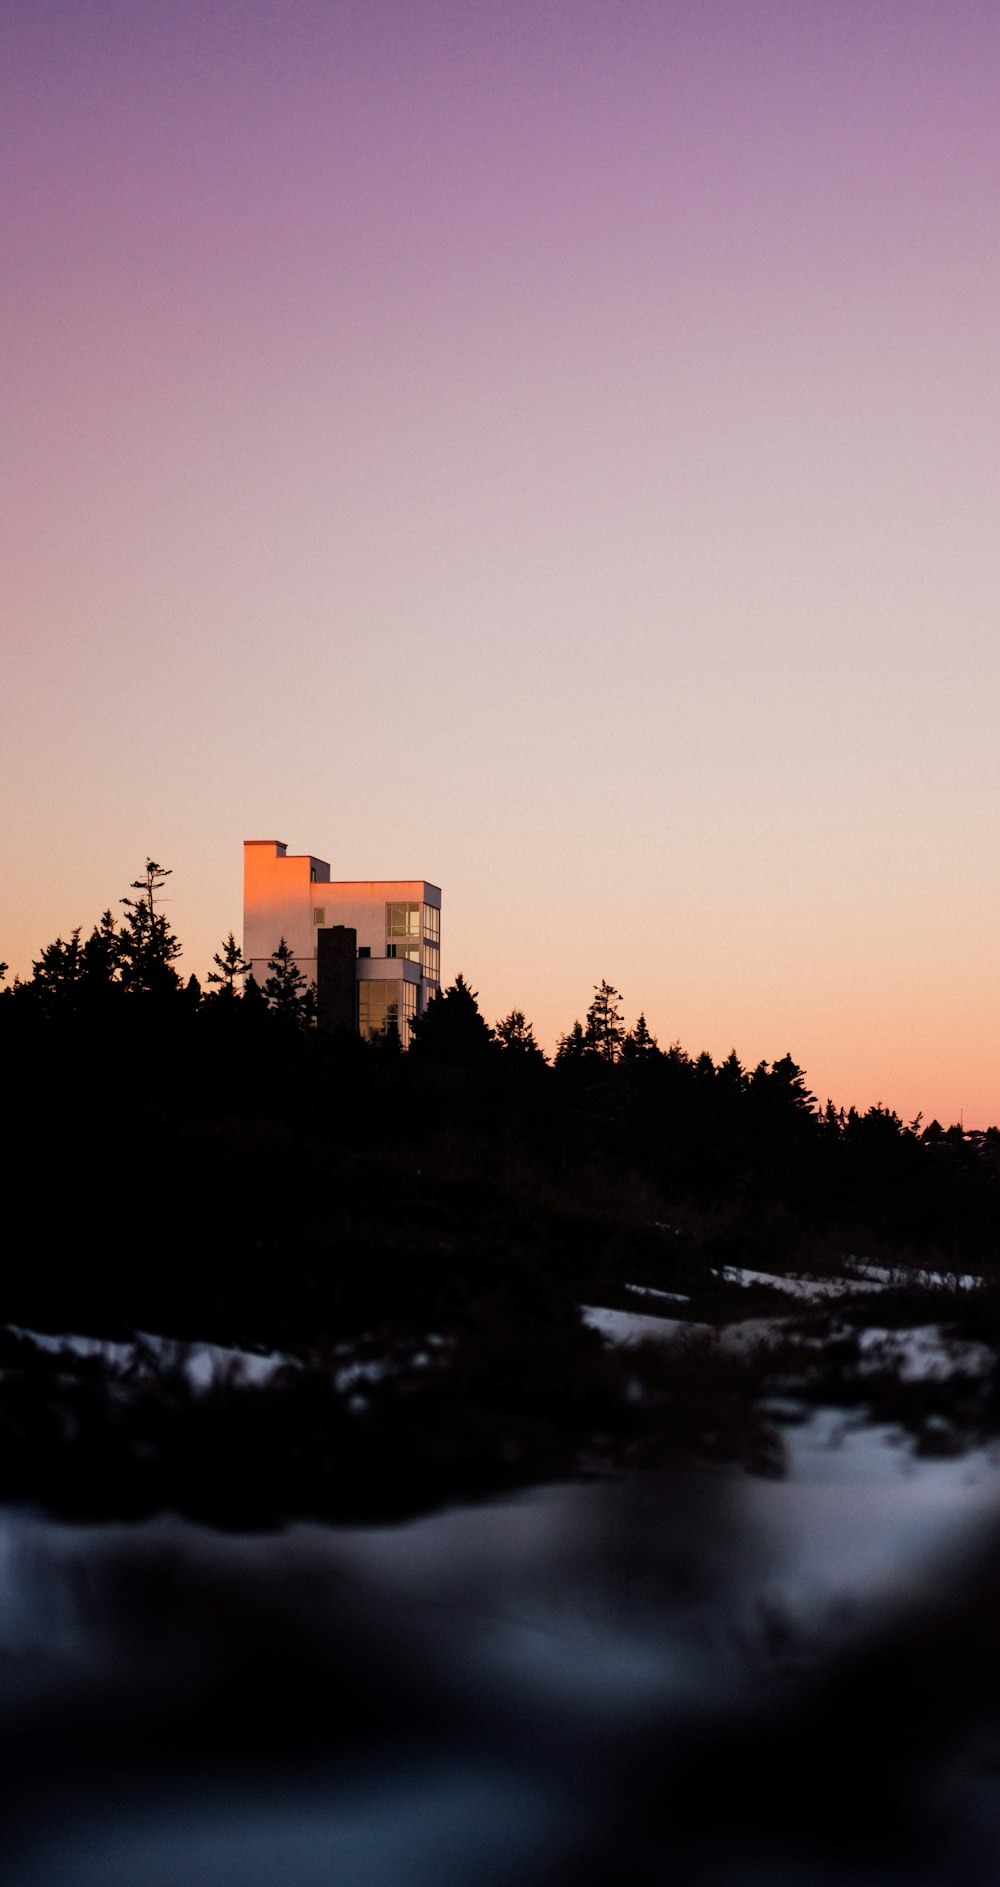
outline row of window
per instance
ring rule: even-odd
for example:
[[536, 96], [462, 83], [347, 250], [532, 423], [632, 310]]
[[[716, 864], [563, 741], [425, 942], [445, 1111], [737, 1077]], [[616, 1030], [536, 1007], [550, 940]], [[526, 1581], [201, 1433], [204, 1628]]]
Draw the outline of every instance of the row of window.
[[[420, 964], [422, 976], [435, 982], [440, 981], [440, 912], [436, 907], [411, 901], [386, 903], [386, 955], [390, 958], [400, 958]], [[326, 907], [314, 906], [313, 919], [315, 927], [324, 927], [326, 923]], [[370, 945], [359, 949], [359, 956], [371, 956]]]

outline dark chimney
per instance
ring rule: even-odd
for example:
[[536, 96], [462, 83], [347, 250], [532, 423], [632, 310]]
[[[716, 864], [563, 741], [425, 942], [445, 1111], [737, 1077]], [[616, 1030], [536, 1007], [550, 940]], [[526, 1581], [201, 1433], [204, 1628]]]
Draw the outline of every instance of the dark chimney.
[[317, 1005], [317, 1025], [320, 1030], [330, 1033], [343, 1029], [356, 1029], [356, 976], [357, 934], [354, 928], [338, 925], [319, 928], [316, 933]]

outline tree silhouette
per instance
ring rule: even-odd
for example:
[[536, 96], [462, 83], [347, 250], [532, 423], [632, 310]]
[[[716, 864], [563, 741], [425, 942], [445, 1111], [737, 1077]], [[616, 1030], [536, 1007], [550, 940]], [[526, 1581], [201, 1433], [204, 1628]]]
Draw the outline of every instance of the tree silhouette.
[[584, 1046], [603, 1060], [613, 1063], [620, 1059], [624, 1036], [622, 1012], [620, 1008], [621, 994], [603, 979], [599, 986], [595, 986], [594, 998], [587, 1012], [584, 1033]]
[[81, 927], [77, 926], [72, 932], [68, 942], [58, 938], [43, 950], [41, 957], [33, 965], [32, 983], [36, 989], [48, 997], [60, 996], [75, 988], [84, 974], [84, 952], [80, 942]]
[[230, 997], [237, 995], [237, 980], [247, 975], [250, 970], [250, 962], [243, 958], [241, 949], [237, 944], [234, 933], [230, 931], [220, 952], [215, 953], [212, 960], [217, 969], [207, 975], [207, 983], [220, 986], [217, 993], [221, 996]]
[[155, 914], [155, 895], [162, 887], [167, 877], [173, 874], [171, 869], [162, 867], [147, 856], [144, 878], [132, 882], [131, 888], [141, 893], [141, 898], [137, 900], [125, 898], [120, 901], [126, 908], [133, 910], [143, 904], [146, 908], [151, 919]]
[[58, 937], [42, 951], [40, 958], [34, 962], [31, 982], [24, 987], [47, 1008], [56, 1003], [63, 1007], [76, 1008], [97, 990], [108, 988], [120, 978], [122, 945], [112, 912], [106, 911], [88, 939], [81, 944], [81, 927], [75, 927], [67, 941]]
[[264, 982], [263, 993], [268, 1005], [273, 1012], [298, 1028], [307, 1028], [315, 1022], [316, 1007], [315, 990], [298, 966], [291, 948], [283, 935], [267, 965], [272, 974]]
[[411, 1052], [418, 1059], [453, 1066], [469, 1066], [482, 1061], [491, 1053], [495, 1034], [478, 1009], [478, 993], [470, 989], [460, 972], [451, 986], [431, 999], [424, 1013], [411, 1021]]
[[569, 1031], [558, 1039], [555, 1059], [558, 1064], [581, 1059], [587, 1051], [582, 1024], [577, 1019]]
[[716, 1072], [716, 1084], [726, 1093], [732, 1096], [739, 1096], [747, 1090], [748, 1078], [734, 1047], [718, 1066]]
[[[756, 1097], [765, 1096], [770, 1111], [811, 1116], [816, 1106], [815, 1097], [807, 1088], [803, 1071], [794, 1061], [790, 1055], [786, 1055], [769, 1065], [762, 1061], [753, 1071], [749, 1079], [749, 1093]], [[734, 1050], [729, 1059], [730, 1064], [736, 1060]]]
[[84, 977], [87, 983], [96, 986], [109, 984], [117, 977], [121, 953], [121, 942], [114, 916], [110, 909], [106, 909], [83, 946]]
[[644, 1013], [640, 1013], [634, 1028], [624, 1038], [622, 1045], [622, 1059], [629, 1062], [648, 1062], [660, 1054], [656, 1038], [649, 1030]]
[[123, 898], [121, 902], [127, 913], [123, 928], [118, 934], [120, 980], [132, 993], [173, 994], [178, 988], [181, 980], [173, 967], [174, 960], [181, 954], [181, 946], [164, 916], [156, 909], [155, 896], [171, 872], [148, 857], [144, 877], [132, 883], [131, 888], [142, 895], [134, 899]]
[[536, 1059], [544, 1062], [545, 1058], [534, 1036], [532, 1027], [526, 1020], [524, 1011], [515, 1009], [495, 1026], [495, 1038], [504, 1055], [526, 1059]]

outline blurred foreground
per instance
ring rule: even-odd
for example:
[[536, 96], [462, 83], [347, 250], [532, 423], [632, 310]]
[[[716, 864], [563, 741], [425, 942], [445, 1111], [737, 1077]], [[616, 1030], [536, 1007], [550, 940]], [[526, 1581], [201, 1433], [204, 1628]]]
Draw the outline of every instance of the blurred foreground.
[[758, 1480], [720, 1463], [627, 1477], [616, 1485], [559, 1485], [386, 1528], [295, 1526], [274, 1534], [221, 1534], [177, 1518], [73, 1528], [11, 1509], [0, 1532], [0, 1736], [6, 1800], [0, 1859], [4, 1887], [424, 1887], [689, 1882], [698, 1887], [911, 1887], [916, 1883], [992, 1883], [1000, 1870], [1000, 1470], [985, 1451], [917, 1461], [893, 1445], [890, 1433], [821, 1409], [787, 1431], [787, 1478]]

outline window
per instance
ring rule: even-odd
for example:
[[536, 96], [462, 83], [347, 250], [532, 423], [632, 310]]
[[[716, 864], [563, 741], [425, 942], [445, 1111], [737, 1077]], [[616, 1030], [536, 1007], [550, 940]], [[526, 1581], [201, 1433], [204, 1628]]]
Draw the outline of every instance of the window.
[[440, 949], [436, 943], [424, 942], [422, 949], [422, 973], [424, 977], [435, 982], [440, 982]]
[[420, 939], [420, 905], [415, 902], [389, 902], [386, 906], [386, 935], [388, 940], [413, 938]]
[[357, 953], [358, 957], [368, 959], [371, 955], [371, 951], [370, 946], [359, 946]]
[[431, 942], [440, 943], [440, 909], [425, 903], [423, 907], [423, 937]]
[[409, 1046], [410, 1038], [410, 1030], [409, 1025], [416, 1013], [417, 999], [417, 989], [414, 984], [403, 983], [402, 990], [403, 1047]]
[[367, 1038], [390, 1033], [401, 1035], [402, 1047], [408, 1047], [410, 1040], [410, 1023], [416, 1012], [416, 988], [412, 984], [376, 981], [363, 981], [358, 984], [358, 1031]]
[[313, 921], [316, 926], [321, 927], [325, 926], [325, 908], [321, 907], [314, 907], [313, 914]]

